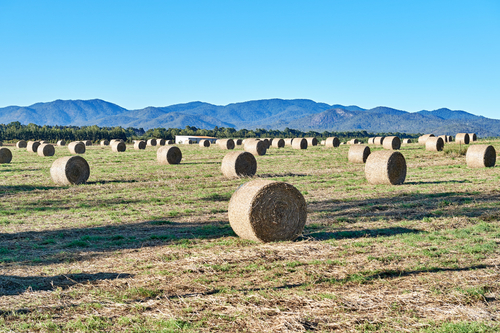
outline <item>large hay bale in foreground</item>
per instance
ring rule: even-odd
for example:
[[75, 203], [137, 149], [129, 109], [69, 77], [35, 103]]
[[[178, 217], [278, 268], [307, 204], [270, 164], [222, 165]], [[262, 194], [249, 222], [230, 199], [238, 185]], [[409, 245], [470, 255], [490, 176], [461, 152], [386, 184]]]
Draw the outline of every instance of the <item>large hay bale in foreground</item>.
[[284, 140], [280, 138], [274, 138], [272, 142], [272, 147], [275, 148], [284, 148], [285, 144], [285, 140]]
[[403, 144], [411, 144], [412, 142], [412, 140], [410, 139], [403, 139]]
[[426, 150], [429, 151], [442, 151], [444, 147], [444, 142], [442, 138], [440, 137], [430, 137], [426, 140], [425, 144]]
[[466, 158], [467, 166], [471, 168], [475, 168], [494, 167], [496, 162], [496, 152], [493, 146], [489, 145], [472, 145], [467, 148]]
[[56, 146], [65, 146], [66, 144], [65, 140], [58, 140], [56, 144], [58, 145]]
[[164, 146], [160, 148], [159, 148], [157, 152], [157, 161], [161, 164], [178, 164], [181, 162], [182, 158], [182, 154], [180, 149], [176, 146]]
[[474, 133], [468, 133], [469, 135], [469, 141], [472, 142], [477, 141], [477, 135]]
[[400, 152], [394, 151], [383, 150], [381, 151], [376, 151], [370, 154], [366, 161], [365, 168], [365, 177], [370, 184], [381, 184], [394, 185], [403, 184], [406, 177], [407, 168], [406, 165], [406, 161], [404, 157]]
[[340, 141], [338, 137], [328, 137], [325, 141], [325, 146], [328, 147], [338, 147], [340, 145]]
[[308, 143], [306, 139], [302, 138], [294, 138], [292, 142], [292, 148], [295, 149], [307, 149], [308, 147]]
[[396, 150], [400, 149], [401, 145], [401, 140], [396, 136], [387, 136], [389, 137], [385, 137], [383, 143], [383, 148], [385, 149], [392, 150]]
[[265, 155], [267, 150], [267, 146], [265, 142], [260, 140], [251, 140], [253, 141], [246, 142], [244, 146], [244, 150], [256, 156], [260, 156]]
[[53, 156], [55, 153], [55, 149], [53, 145], [51, 144], [42, 144], [38, 147], [37, 152], [37, 154], [42, 157], [49, 156]]
[[100, 141], [100, 145], [103, 146], [108, 146], [110, 143], [108, 140], [104, 139]]
[[86, 145], [84, 146], [92, 146], [92, 141], [90, 140], [85, 140], [82, 142]]
[[51, 177], [54, 183], [61, 185], [76, 185], [85, 183], [88, 179], [90, 174], [90, 168], [87, 162], [83, 157], [79, 156], [65, 156], [67, 157], [62, 157], [54, 161], [50, 169]]
[[36, 153], [38, 148], [40, 144], [38, 141], [28, 141], [27, 144], [27, 151], [31, 152]]
[[136, 140], [134, 143], [134, 149], [137, 150], [142, 150], [146, 149], [146, 141], [140, 140]]
[[360, 145], [352, 145], [349, 150], [348, 155], [348, 161], [352, 163], [359, 163], [361, 164], [366, 162], [366, 160], [370, 154], [370, 149], [368, 146]]
[[249, 152], [233, 151], [226, 154], [223, 159], [221, 166], [221, 170], [225, 177], [229, 178], [250, 177], [254, 176], [256, 172], [257, 168], [257, 162], [253, 154]]
[[27, 148], [27, 142], [24, 140], [20, 140], [16, 143], [16, 147], [19, 148]]
[[384, 142], [385, 137], [375, 137], [374, 140], [374, 144], [377, 145], [383, 145], [383, 140]]
[[111, 150], [114, 152], [122, 152], [126, 151], [126, 144], [123, 142], [114, 142], [111, 146]]
[[210, 145], [211, 145], [209, 140], [204, 139], [199, 141], [199, 146], [202, 147], [210, 147]]
[[318, 140], [314, 137], [308, 137], [310, 138], [306, 138], [307, 142], [308, 142], [308, 146], [317, 146], [318, 144]]
[[435, 135], [433, 134], [427, 134], [420, 136], [418, 139], [418, 144], [425, 145], [426, 142], [429, 137], [435, 137]]
[[147, 141], [147, 146], [156, 146], [157, 144], [157, 140], [155, 139], [150, 139], [148, 140]]
[[219, 147], [226, 150], [230, 150], [234, 149], [235, 145], [234, 140], [230, 139], [221, 139], [217, 141], [219, 142], [218, 143]]
[[75, 141], [68, 144], [68, 150], [73, 154], [84, 154], [86, 150], [85, 144], [79, 141]]
[[305, 200], [301, 193], [293, 186], [286, 183], [261, 179], [257, 179], [246, 183], [239, 187], [232, 195], [228, 208], [228, 213], [230, 224], [235, 233], [241, 238], [261, 242], [282, 241], [293, 240], [300, 236], [306, 223], [307, 213], [307, 208]]
[[12, 153], [8, 148], [4, 147], [0, 148], [0, 163], [10, 163], [12, 159]]

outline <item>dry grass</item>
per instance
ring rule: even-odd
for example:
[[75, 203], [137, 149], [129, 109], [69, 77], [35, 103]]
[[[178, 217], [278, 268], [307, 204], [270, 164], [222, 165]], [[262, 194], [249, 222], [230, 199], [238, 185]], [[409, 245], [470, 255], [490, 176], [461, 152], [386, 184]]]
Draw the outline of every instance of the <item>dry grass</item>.
[[[220, 171], [220, 163], [226, 152], [218, 147], [182, 146], [183, 159], [179, 165], [159, 165], [156, 160], [156, 146], [139, 151], [129, 148], [121, 154], [113, 154], [108, 147], [88, 146], [85, 157], [92, 170], [86, 185], [59, 187], [50, 182], [49, 168], [55, 159], [71, 155], [66, 147], [56, 147], [55, 156], [42, 158], [11, 145], [12, 163], [0, 165], [0, 194], [0, 331], [81, 332], [208, 332], [215, 331], [280, 332], [373, 331], [414, 332], [493, 332], [498, 331], [500, 270], [499, 266], [500, 214], [499, 168], [467, 169], [464, 155], [425, 151], [421, 145], [408, 144], [401, 148], [408, 167], [406, 182], [401, 186], [369, 185], [364, 177], [364, 165], [347, 164], [348, 146], [329, 148], [318, 146], [304, 150], [270, 149], [265, 156], [258, 156], [258, 178], [289, 182], [302, 192], [308, 205], [308, 219], [303, 236], [296, 241], [260, 244], [237, 238], [228, 224], [227, 209], [230, 195], [248, 179], [227, 180]], [[500, 152], [500, 141], [480, 142], [491, 144]]]

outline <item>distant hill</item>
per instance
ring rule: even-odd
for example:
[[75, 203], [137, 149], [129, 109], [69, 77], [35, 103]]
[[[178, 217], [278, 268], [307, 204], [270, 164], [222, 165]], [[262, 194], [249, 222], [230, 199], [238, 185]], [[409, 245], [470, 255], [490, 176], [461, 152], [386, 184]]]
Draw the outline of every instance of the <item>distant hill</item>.
[[367, 110], [356, 106], [330, 105], [305, 99], [286, 100], [280, 99], [258, 100], [220, 106], [202, 102], [193, 102], [162, 107], [148, 107], [136, 110], [128, 110], [117, 105], [98, 99], [92, 100], [58, 100], [46, 103], [37, 103], [30, 106], [11, 106], [0, 108], [0, 123], [6, 124], [16, 120], [24, 124], [33, 123], [40, 125], [74, 125], [78, 126], [93, 125], [112, 127], [117, 126], [149, 129], [158, 127], [171, 128], [183, 128], [187, 126], [210, 129], [216, 126], [252, 129], [258, 128], [273, 129], [291, 128], [300, 130], [335, 131], [365, 130], [369, 132], [388, 132], [429, 133], [453, 135], [460, 132], [474, 132], [481, 136], [500, 136], [500, 120], [486, 118], [463, 111], [455, 111], [444, 108], [432, 111], [423, 110], [413, 113], [382, 106]]

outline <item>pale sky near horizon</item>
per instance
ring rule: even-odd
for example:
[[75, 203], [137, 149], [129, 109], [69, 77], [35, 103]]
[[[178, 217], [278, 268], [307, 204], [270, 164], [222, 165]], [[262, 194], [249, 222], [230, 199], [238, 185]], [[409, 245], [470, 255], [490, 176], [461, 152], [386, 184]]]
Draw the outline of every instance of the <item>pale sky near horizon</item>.
[[303, 98], [330, 104], [357, 105], [364, 108], [386, 106], [411, 112], [446, 107], [492, 118], [500, 119], [500, 0], [384, 1], [355, 0], [333, 1], [146, 1], [110, 1], [0, 0], [0, 107], [15, 105], [23, 106], [60, 99], [102, 99], [130, 109], [199, 101], [220, 105], [258, 99], [279, 98], [288, 99]]

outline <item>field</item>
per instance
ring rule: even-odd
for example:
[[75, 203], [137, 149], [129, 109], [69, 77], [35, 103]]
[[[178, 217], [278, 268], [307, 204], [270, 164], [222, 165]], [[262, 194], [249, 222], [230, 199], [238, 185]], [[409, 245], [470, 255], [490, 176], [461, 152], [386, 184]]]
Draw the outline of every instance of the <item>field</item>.
[[[295, 241], [261, 244], [240, 239], [233, 233], [227, 218], [228, 201], [236, 188], [249, 179], [225, 180], [220, 171], [220, 163], [226, 151], [213, 146], [209, 148], [182, 145], [183, 161], [178, 165], [159, 165], [156, 161], [156, 146], [137, 152], [129, 144], [125, 153], [113, 153], [109, 147], [91, 146], [83, 156], [92, 168], [88, 184], [77, 186], [55, 186], [50, 179], [49, 169], [54, 160], [69, 153], [66, 147], [56, 147], [56, 156], [46, 158], [9, 145], [14, 157], [11, 164], [0, 164], [0, 332], [7, 332], [317, 332], [339, 331], [354, 332], [496, 332], [500, 330], [500, 168], [469, 169], [458, 144], [448, 144], [443, 152], [427, 152], [421, 145], [411, 144], [401, 147], [408, 166], [406, 182], [401, 186], [369, 185], [364, 178], [364, 165], [348, 164], [347, 159], [348, 145], [337, 148], [313, 147], [306, 150], [269, 149], [267, 154], [258, 158], [257, 177], [288, 182], [301, 191], [308, 203], [308, 220], [302, 237]], [[500, 153], [500, 140], [487, 141]]]

